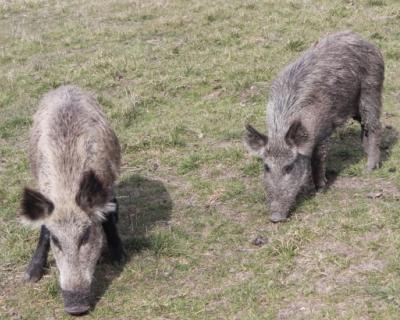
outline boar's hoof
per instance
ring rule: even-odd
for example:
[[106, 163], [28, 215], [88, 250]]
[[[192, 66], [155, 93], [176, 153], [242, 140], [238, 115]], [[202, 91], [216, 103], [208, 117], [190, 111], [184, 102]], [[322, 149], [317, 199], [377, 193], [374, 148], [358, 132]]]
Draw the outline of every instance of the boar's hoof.
[[327, 191], [328, 190], [328, 186], [326, 183], [325, 185], [321, 185], [317, 186], [315, 191], [314, 190], [314, 195], [316, 190], [317, 193], [318, 192], [319, 193], [323, 193]]
[[368, 164], [366, 168], [366, 172], [369, 173], [370, 173], [376, 169], [377, 169], [381, 166], [378, 164]]
[[270, 217], [270, 221], [275, 222], [273, 223], [280, 222], [287, 220], [287, 216], [284, 214], [278, 213], [274, 212], [276, 213], [272, 213]]
[[120, 248], [116, 250], [111, 252], [110, 256], [112, 264], [115, 266], [117, 266], [124, 265], [127, 261], [128, 260], [127, 256], [125, 252], [122, 248]]
[[326, 191], [328, 187], [327, 182], [327, 178], [325, 177], [321, 179], [316, 183], [315, 187], [317, 192], [322, 193], [320, 192], [324, 192]]
[[44, 268], [32, 266], [34, 267], [29, 267], [27, 271], [25, 273], [23, 279], [26, 282], [35, 282], [39, 281], [42, 277], [44, 273], [44, 270], [42, 269]]

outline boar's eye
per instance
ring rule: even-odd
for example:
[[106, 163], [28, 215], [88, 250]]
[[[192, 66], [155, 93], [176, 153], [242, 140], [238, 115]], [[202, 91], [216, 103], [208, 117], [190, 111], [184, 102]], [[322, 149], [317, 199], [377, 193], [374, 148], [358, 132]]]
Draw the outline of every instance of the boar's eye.
[[51, 240], [56, 247], [61, 251], [62, 251], [62, 248], [60, 243], [57, 237], [53, 235], [51, 235]]
[[270, 167], [266, 164], [264, 164], [264, 171], [266, 172], [270, 172]]
[[86, 227], [84, 231], [80, 238], [79, 242], [78, 247], [80, 247], [86, 243], [88, 242], [90, 235], [90, 227]]
[[288, 165], [283, 168], [283, 170], [285, 174], [289, 174], [293, 169], [294, 165], [292, 164], [290, 165]]

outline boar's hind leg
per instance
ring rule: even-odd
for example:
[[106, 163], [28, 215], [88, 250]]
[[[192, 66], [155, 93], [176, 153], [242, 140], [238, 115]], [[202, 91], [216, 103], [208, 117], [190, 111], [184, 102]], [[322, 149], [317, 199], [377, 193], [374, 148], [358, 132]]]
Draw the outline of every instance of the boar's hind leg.
[[360, 110], [362, 134], [362, 142], [364, 150], [367, 154], [368, 157], [367, 170], [369, 172], [378, 167], [380, 159], [381, 124], [379, 120], [381, 107], [381, 97], [380, 90], [372, 88], [368, 88], [367, 90], [362, 90], [360, 97]]
[[313, 179], [315, 186], [317, 190], [324, 190], [326, 186], [327, 182], [326, 175], [326, 158], [328, 150], [329, 142], [329, 138], [328, 138], [318, 144], [314, 150], [312, 158], [312, 169]]
[[113, 263], [120, 263], [118, 264], [124, 263], [126, 259], [126, 255], [124, 251], [122, 246], [122, 242], [118, 234], [116, 224], [118, 221], [118, 204], [117, 199], [114, 198], [113, 201], [116, 205], [116, 209], [114, 212], [110, 212], [107, 216], [107, 218], [102, 224], [106, 237], [111, 258]]
[[44, 273], [44, 268], [47, 262], [48, 253], [50, 245], [50, 234], [47, 228], [43, 225], [41, 228], [40, 235], [37, 247], [35, 252], [24, 276], [25, 281], [35, 282], [39, 280]]

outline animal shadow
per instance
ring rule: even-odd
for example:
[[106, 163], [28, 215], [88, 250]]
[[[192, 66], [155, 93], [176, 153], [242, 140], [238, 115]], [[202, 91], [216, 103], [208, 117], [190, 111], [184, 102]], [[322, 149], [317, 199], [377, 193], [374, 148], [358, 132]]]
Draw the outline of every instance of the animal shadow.
[[107, 290], [112, 281], [119, 276], [123, 269], [125, 263], [129, 262], [135, 253], [150, 247], [150, 243], [147, 237], [148, 231], [156, 225], [161, 225], [169, 224], [170, 216], [173, 205], [169, 194], [166, 188], [162, 182], [145, 178], [135, 174], [124, 179], [117, 185], [116, 194], [119, 205], [119, 216], [118, 227], [119, 231], [127, 257], [127, 261], [121, 265], [112, 265], [109, 263], [99, 263], [95, 273], [95, 278], [93, 292], [93, 309], [98, 302]]
[[[327, 179], [327, 185], [326, 192], [333, 185], [339, 175], [346, 169], [364, 159], [366, 160], [367, 156], [363, 149], [361, 139], [361, 129], [358, 123], [354, 123], [352, 124], [338, 129], [332, 137], [327, 158], [327, 167], [326, 171]], [[380, 146], [381, 152], [381, 163], [385, 161], [390, 157], [391, 151], [398, 139], [398, 133], [392, 126], [385, 126], [382, 133], [382, 137]], [[295, 212], [296, 208], [300, 206], [305, 201], [315, 196], [315, 191], [307, 192], [300, 194], [295, 206], [288, 216], [292, 216]]]
[[[327, 169], [328, 189], [335, 182], [337, 178], [344, 170], [352, 165], [357, 163], [363, 159], [367, 160], [367, 155], [362, 148], [361, 137], [361, 129], [357, 122], [355, 124], [339, 129], [332, 138], [330, 149], [327, 160]], [[398, 139], [398, 133], [392, 126], [385, 126], [383, 130], [380, 147], [381, 153], [381, 163], [385, 162], [390, 157], [391, 151]]]

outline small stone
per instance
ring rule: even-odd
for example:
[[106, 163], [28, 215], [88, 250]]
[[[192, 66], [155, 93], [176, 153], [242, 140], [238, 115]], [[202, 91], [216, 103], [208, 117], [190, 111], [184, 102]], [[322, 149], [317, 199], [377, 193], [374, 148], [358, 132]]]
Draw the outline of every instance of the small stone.
[[268, 239], [263, 237], [264, 236], [257, 236], [256, 238], [252, 240], [252, 244], [256, 246], [262, 246], [268, 242]]
[[368, 198], [372, 199], [381, 198], [383, 196], [383, 192], [370, 192], [372, 193], [368, 193], [367, 196]]

